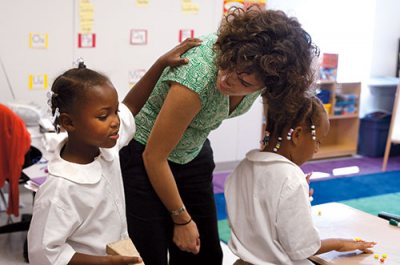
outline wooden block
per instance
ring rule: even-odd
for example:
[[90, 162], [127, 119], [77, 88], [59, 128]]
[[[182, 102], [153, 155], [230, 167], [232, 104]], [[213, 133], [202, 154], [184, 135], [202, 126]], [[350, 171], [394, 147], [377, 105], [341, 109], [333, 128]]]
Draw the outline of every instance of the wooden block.
[[[107, 244], [106, 248], [106, 252], [108, 255], [112, 255], [131, 256], [140, 257], [140, 255], [130, 238], [126, 238], [128, 239], [125, 239], [114, 242]], [[136, 263], [139, 264], [144, 265], [143, 261], [142, 263]]]

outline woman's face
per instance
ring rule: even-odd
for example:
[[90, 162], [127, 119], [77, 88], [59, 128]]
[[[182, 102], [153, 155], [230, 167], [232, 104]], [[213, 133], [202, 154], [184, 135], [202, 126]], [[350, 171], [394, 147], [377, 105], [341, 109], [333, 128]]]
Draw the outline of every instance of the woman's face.
[[264, 84], [261, 79], [256, 76], [256, 74], [251, 74], [243, 72], [228, 71], [224, 70], [219, 70], [217, 77], [217, 87], [219, 91], [223, 94], [227, 96], [244, 96], [260, 90], [264, 88]]

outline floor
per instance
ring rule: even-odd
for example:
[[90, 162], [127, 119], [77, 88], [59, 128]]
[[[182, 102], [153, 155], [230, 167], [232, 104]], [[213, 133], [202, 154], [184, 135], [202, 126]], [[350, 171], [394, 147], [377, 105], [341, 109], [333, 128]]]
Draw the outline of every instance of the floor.
[[[382, 165], [382, 158], [351, 157], [353, 158], [344, 158], [320, 161], [313, 161], [306, 164], [302, 167], [305, 172], [318, 172], [325, 173], [324, 177], [333, 177], [333, 169], [338, 168], [359, 167], [359, 174], [367, 174], [381, 171], [380, 170]], [[14, 232], [16, 233], [0, 234], [0, 264], [15, 265], [21, 265], [25, 264], [23, 257], [23, 246], [26, 236], [26, 232]], [[31, 213], [32, 209], [32, 196], [31, 192], [21, 187], [20, 193], [21, 203], [21, 213]], [[223, 184], [229, 172], [217, 172], [214, 177], [214, 185], [216, 193], [223, 192]], [[224, 252], [224, 265], [231, 264], [237, 259], [235, 257], [230, 251], [226, 245], [222, 243], [222, 248]], [[400, 170], [400, 157], [390, 157], [388, 165], [388, 170]], [[4, 212], [0, 212], [0, 225], [6, 224], [7, 220], [6, 214]], [[14, 221], [19, 221], [19, 218], [14, 218]]]
[[[23, 256], [23, 246], [27, 235], [27, 231], [22, 231], [24, 232], [19, 232], [0, 234], [0, 264], [9, 265], [18, 265], [25, 264]], [[13, 222], [17, 222], [20, 221], [21, 214], [28, 213], [32, 213], [32, 192], [24, 188], [20, 188], [20, 217], [18, 218], [13, 217]], [[4, 211], [0, 213], [0, 225], [2, 226], [7, 223], [7, 216]]]

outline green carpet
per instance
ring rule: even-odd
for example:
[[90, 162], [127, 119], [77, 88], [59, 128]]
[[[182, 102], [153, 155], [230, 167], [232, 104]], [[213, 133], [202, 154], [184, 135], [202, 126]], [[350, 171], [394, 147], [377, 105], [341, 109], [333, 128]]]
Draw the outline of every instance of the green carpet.
[[392, 193], [388, 194], [363, 198], [350, 200], [340, 201], [347, 205], [360, 210], [377, 216], [379, 212], [383, 212], [382, 211], [394, 214], [400, 215], [400, 205], [399, 207], [400, 199], [400, 193]]
[[[400, 209], [399, 205], [400, 199], [400, 193], [390, 193], [392, 194], [387, 194], [356, 199], [340, 201], [339, 202], [360, 210], [376, 216], [382, 211], [394, 214], [400, 215]], [[219, 234], [221, 241], [227, 243], [230, 238], [230, 230], [227, 219], [223, 219], [218, 221]]]

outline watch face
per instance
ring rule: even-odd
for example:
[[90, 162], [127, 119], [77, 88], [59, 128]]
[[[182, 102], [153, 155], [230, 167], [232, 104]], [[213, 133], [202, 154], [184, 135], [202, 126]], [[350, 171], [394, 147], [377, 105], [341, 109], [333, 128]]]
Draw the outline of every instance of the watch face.
[[182, 206], [182, 207], [176, 210], [174, 210], [170, 211], [170, 214], [174, 216], [180, 215], [180, 214], [186, 210], [184, 206]]

